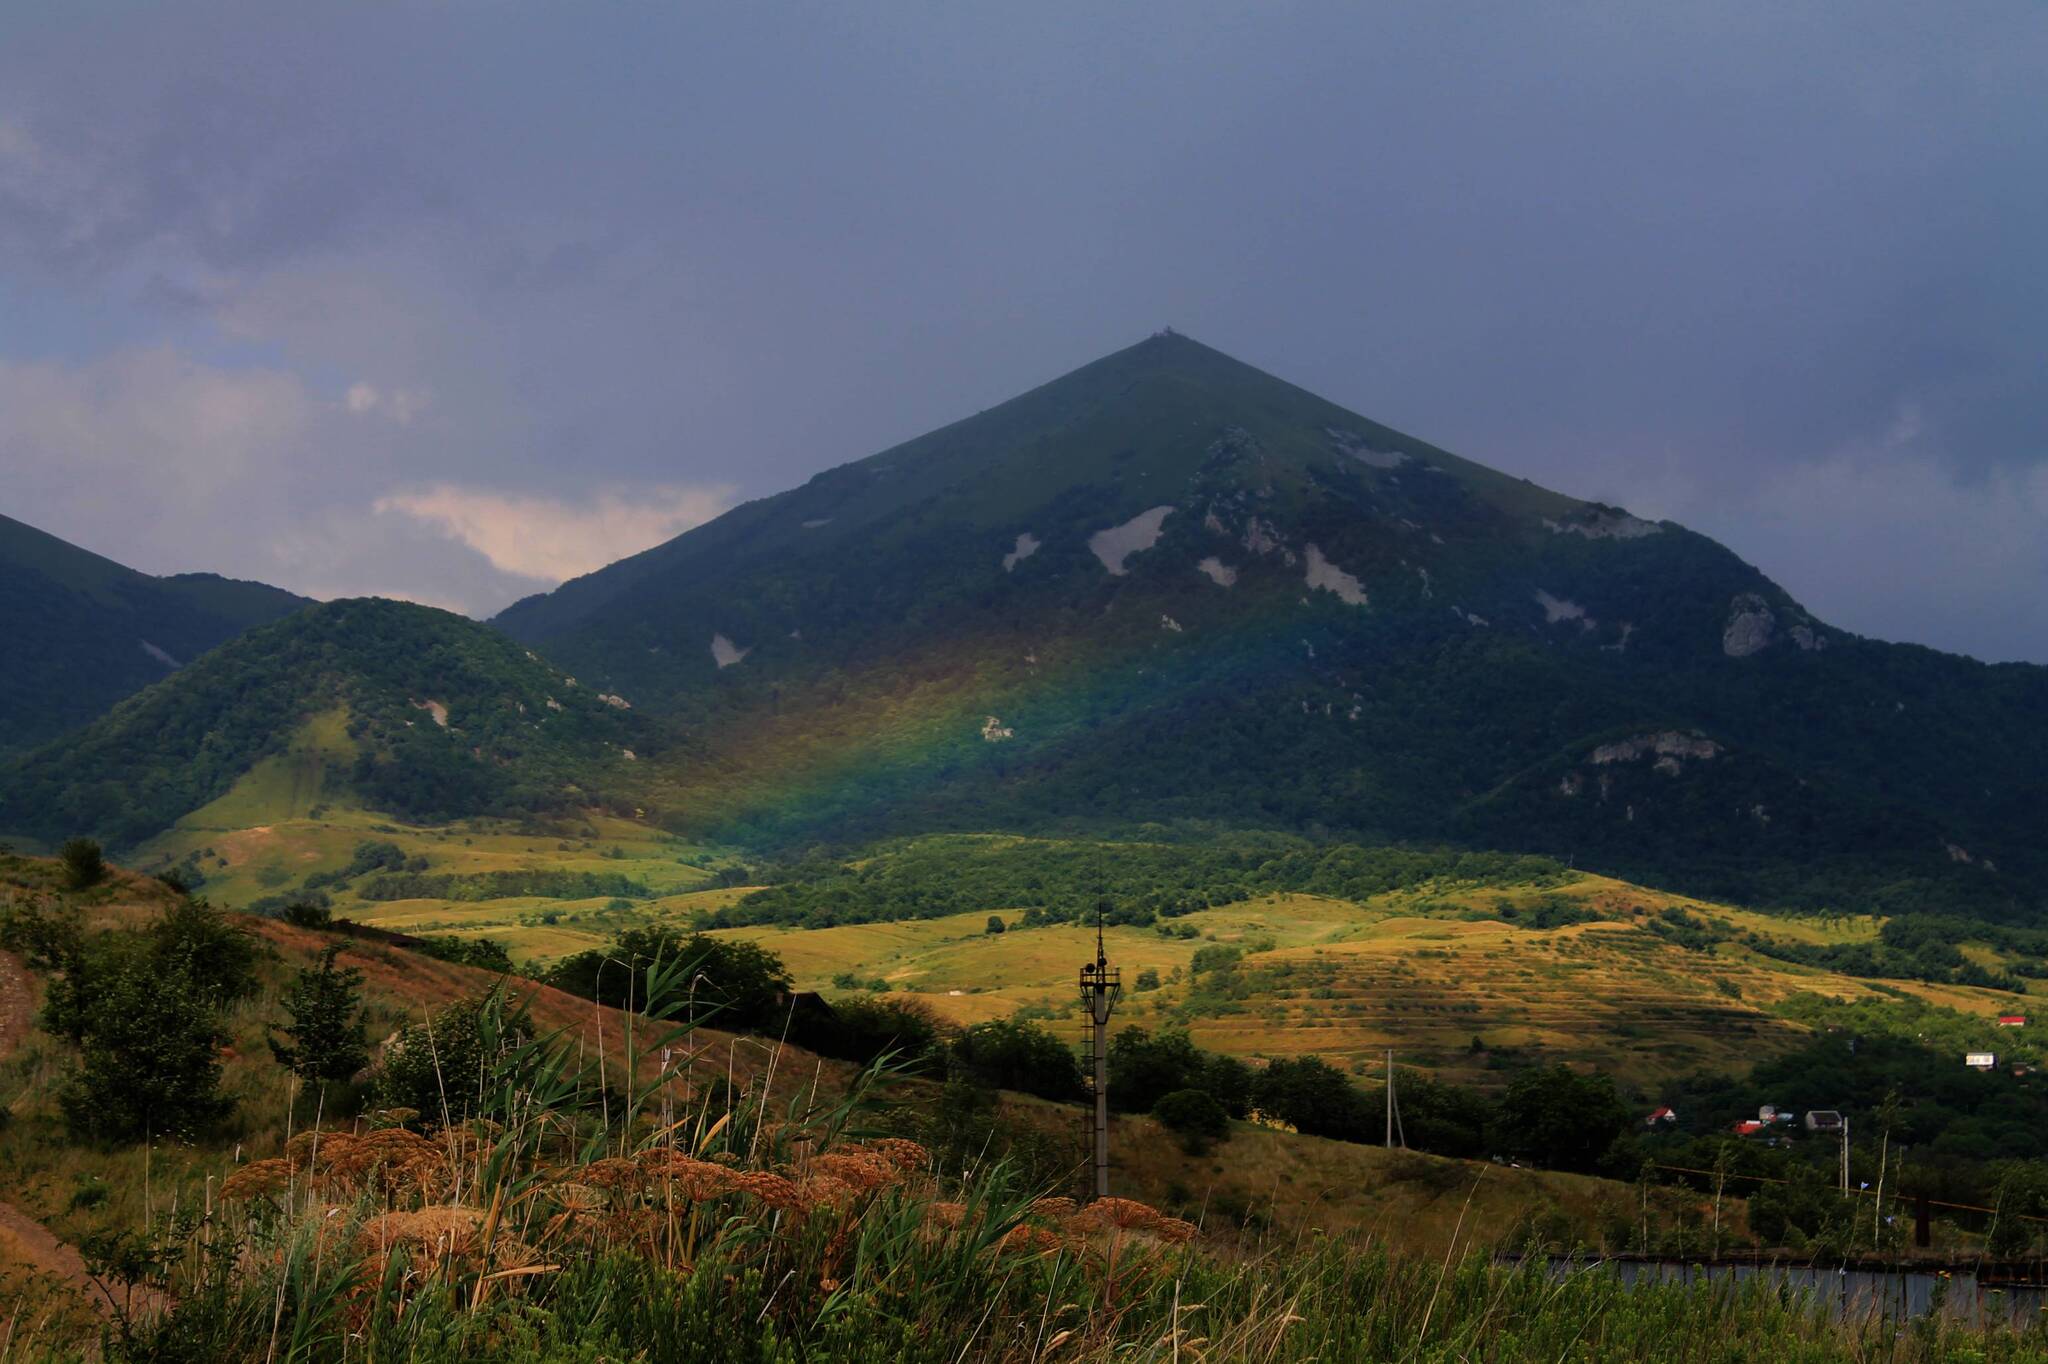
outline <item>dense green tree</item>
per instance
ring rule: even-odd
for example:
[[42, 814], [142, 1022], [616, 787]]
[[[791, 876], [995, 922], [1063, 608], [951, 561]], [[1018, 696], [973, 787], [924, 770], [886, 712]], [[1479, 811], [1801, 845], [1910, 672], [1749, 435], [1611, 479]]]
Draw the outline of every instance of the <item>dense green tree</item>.
[[275, 1025], [268, 1044], [277, 1060], [307, 1081], [344, 1081], [365, 1066], [369, 1059], [361, 994], [362, 971], [336, 966], [340, 945], [327, 947], [316, 965], [297, 972], [279, 999], [288, 1021]]
[[219, 1121], [233, 1106], [219, 1091], [221, 1064], [219, 1049], [228, 1040], [218, 1023], [217, 1005], [203, 979], [189, 970], [164, 970], [145, 952], [108, 953], [80, 1031], [81, 1060], [58, 1097], [70, 1127], [79, 1135], [109, 1139], [189, 1137]]
[[659, 967], [683, 971], [675, 983], [676, 997], [656, 1002], [660, 1007], [680, 1009], [719, 1026], [742, 1029], [773, 1028], [780, 1022], [792, 980], [779, 957], [754, 943], [695, 934], [685, 936], [664, 925], [622, 930], [609, 945], [566, 957], [547, 974], [547, 984], [623, 1009], [646, 1009], [649, 972]]
[[1220, 1102], [1207, 1092], [1197, 1089], [1183, 1089], [1164, 1095], [1152, 1106], [1152, 1116], [1181, 1139], [1184, 1150], [1193, 1155], [1205, 1154], [1211, 1142], [1226, 1139], [1229, 1134], [1228, 1115]]
[[75, 837], [63, 843], [59, 855], [64, 865], [67, 885], [74, 890], [89, 888], [103, 879], [106, 869], [102, 850], [99, 843], [90, 838]]
[[258, 985], [256, 977], [257, 943], [249, 932], [203, 900], [185, 898], [170, 905], [148, 931], [152, 954], [164, 969], [181, 969], [190, 975], [203, 1000], [220, 1009], [253, 995]]
[[985, 1083], [1001, 1088], [1029, 1093], [1052, 1100], [1069, 1100], [1082, 1093], [1082, 1077], [1074, 1048], [1038, 1024], [1022, 1019], [988, 1021], [968, 1028], [955, 1043], [953, 1053], [957, 1062]]
[[805, 1029], [800, 1041], [835, 1056], [865, 1064], [886, 1055], [917, 1070], [927, 1069], [944, 1057], [949, 1029], [926, 1002], [913, 995], [871, 996], [843, 998], [833, 1006], [831, 1024]]
[[500, 1059], [533, 1037], [533, 1028], [523, 1006], [509, 1004], [500, 987], [497, 991], [458, 1001], [433, 1014], [427, 1021], [404, 1028], [384, 1049], [372, 1081], [372, 1094], [379, 1107], [410, 1112], [415, 1125], [432, 1128], [462, 1121], [479, 1112], [489, 1112], [498, 1099], [491, 1082]]
[[1585, 1173], [1598, 1171], [1611, 1145], [1635, 1126], [1635, 1114], [1621, 1099], [1610, 1076], [1583, 1075], [1562, 1064], [1523, 1073], [1510, 1084], [1501, 1102], [1498, 1123], [1498, 1142], [1509, 1153], [1549, 1168]]
[[1345, 1073], [1316, 1056], [1275, 1059], [1258, 1072], [1253, 1084], [1252, 1101], [1261, 1113], [1284, 1120], [1303, 1133], [1354, 1141], [1367, 1139], [1371, 1124], [1366, 1101]]

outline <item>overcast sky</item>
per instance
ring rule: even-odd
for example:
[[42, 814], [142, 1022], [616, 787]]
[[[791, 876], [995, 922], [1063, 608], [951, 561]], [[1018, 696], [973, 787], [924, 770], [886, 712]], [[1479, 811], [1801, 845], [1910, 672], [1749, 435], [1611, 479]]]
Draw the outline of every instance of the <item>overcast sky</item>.
[[1168, 325], [1414, 435], [1565, 491], [1680, 520], [1727, 542], [1835, 625], [1997, 658], [2048, 661], [2048, 15], [2040, 1], [1607, 4], [1124, 3], [933, 4], [99, 3], [0, 7], [0, 510], [150, 572], [211, 569], [321, 595], [396, 594], [479, 613], [677, 533], [724, 508], [977, 410]]

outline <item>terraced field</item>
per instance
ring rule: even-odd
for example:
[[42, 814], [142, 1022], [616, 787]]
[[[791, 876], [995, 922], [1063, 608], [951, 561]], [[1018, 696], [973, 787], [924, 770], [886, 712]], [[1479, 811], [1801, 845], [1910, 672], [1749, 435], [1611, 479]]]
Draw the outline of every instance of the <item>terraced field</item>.
[[[1771, 1006], [1799, 992], [1851, 999], [1896, 989], [1977, 1016], [2010, 1011], [2013, 997], [1993, 991], [1899, 981], [1875, 983], [1777, 961], [1728, 941], [1703, 952], [1682, 946], [1644, 927], [1655, 912], [1678, 905], [1730, 924], [1807, 941], [1853, 941], [1875, 936], [1874, 920], [1788, 921], [1691, 901], [1588, 876], [1561, 893], [1607, 918], [1545, 930], [1475, 915], [1501, 911], [1500, 897], [1388, 896], [1362, 905], [1307, 896], [1273, 897], [1175, 918], [1194, 938], [1165, 937], [1151, 929], [1111, 928], [1105, 942], [1128, 987], [1120, 1019], [1147, 1026], [1184, 1023], [1205, 1048], [1249, 1056], [1316, 1054], [1361, 1072], [1376, 1072], [1390, 1048], [1402, 1063], [1481, 1086], [1499, 1078], [1500, 1067], [1536, 1061], [1593, 1065], [1643, 1086], [1698, 1069], [1743, 1070], [1764, 1056], [1798, 1046], [1807, 1029], [1771, 1012]], [[943, 1016], [965, 1025], [1023, 1010], [1082, 1027], [1073, 981], [1079, 965], [1093, 956], [1093, 933], [1072, 924], [988, 933], [978, 912], [939, 919], [806, 930], [777, 928], [723, 930], [772, 948], [790, 965], [800, 987], [834, 992], [834, 982], [885, 980], [892, 989], [915, 991]], [[1191, 974], [1197, 951], [1215, 945], [1252, 948], [1226, 977]], [[1158, 972], [1158, 989], [1131, 989], [1146, 971]]]
[[[1202, 1046], [1251, 1057], [1314, 1053], [1361, 1072], [1377, 1071], [1390, 1048], [1404, 1064], [1483, 1085], [1530, 1061], [1595, 1065], [1643, 1087], [1694, 1069], [1737, 1070], [1800, 1042], [1805, 1030], [1772, 1010], [1797, 992], [1855, 998], [1894, 989], [1980, 1017], [2011, 1010], [2012, 996], [1969, 987], [1860, 980], [1763, 956], [1739, 941], [1747, 934], [1810, 945], [1874, 941], [1881, 923], [1867, 916], [1794, 919], [1710, 904], [1592, 875], [1561, 885], [1489, 887], [1431, 884], [1356, 901], [1276, 893], [1171, 918], [1156, 928], [1112, 927], [1106, 945], [1128, 988], [1119, 1019], [1151, 1027], [1186, 1025]], [[236, 789], [143, 849], [142, 866], [196, 868], [215, 902], [239, 908], [344, 870], [366, 841], [388, 844], [432, 878], [471, 878], [462, 893], [391, 898], [373, 873], [327, 885], [337, 913], [402, 933], [492, 938], [530, 966], [605, 943], [624, 928], [656, 921], [687, 928], [750, 893], [731, 850], [694, 846], [635, 821], [595, 815], [542, 828], [478, 821], [447, 827], [417, 826], [320, 798], [322, 765], [342, 758], [346, 732], [331, 724], [251, 773]], [[1027, 1013], [1080, 1031], [1075, 972], [1095, 954], [1093, 932], [1068, 922], [1025, 928], [1020, 905], [992, 904], [944, 917], [811, 928], [759, 926], [718, 930], [771, 947], [788, 965], [799, 988], [835, 995], [878, 987], [915, 994], [958, 1025]], [[528, 871], [625, 880], [632, 894], [488, 895], [487, 878]], [[1711, 928], [1715, 942], [1686, 944], [1663, 917], [1676, 910]], [[1195, 973], [1198, 952], [1235, 946], [1244, 958], [1226, 971]], [[1008, 931], [987, 932], [991, 913]]]

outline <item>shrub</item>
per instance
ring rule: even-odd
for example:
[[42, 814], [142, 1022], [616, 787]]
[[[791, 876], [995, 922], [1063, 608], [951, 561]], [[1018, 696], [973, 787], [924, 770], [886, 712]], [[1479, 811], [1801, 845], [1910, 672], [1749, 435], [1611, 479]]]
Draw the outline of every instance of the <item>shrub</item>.
[[201, 979], [188, 970], [162, 971], [146, 952], [122, 952], [96, 982], [88, 1015], [82, 1022], [80, 1062], [58, 1097], [70, 1127], [78, 1135], [104, 1138], [189, 1137], [223, 1118], [233, 1105], [219, 1093], [220, 1047], [228, 1040], [217, 1024], [216, 1007]]
[[423, 1023], [407, 1026], [387, 1045], [372, 1081], [372, 1093], [380, 1107], [412, 1111], [419, 1126], [434, 1127], [457, 1123], [486, 1108], [492, 1098], [487, 1085], [495, 1063], [503, 1053], [531, 1039], [531, 1027], [523, 1007], [507, 1010], [501, 994], [485, 994], [451, 1004]]
[[998, 915], [989, 915], [986, 924], [985, 933], [989, 935], [998, 935], [1006, 932], [1006, 925], [1003, 919]]
[[327, 929], [332, 927], [333, 919], [331, 904], [302, 898], [290, 901], [285, 907], [280, 917], [286, 922], [295, 926], [313, 929]]
[[1205, 1152], [1211, 1142], [1225, 1139], [1229, 1136], [1228, 1117], [1222, 1104], [1209, 1094], [1199, 1089], [1182, 1089], [1163, 1096], [1152, 1107], [1152, 1116], [1180, 1138], [1185, 1152], [1198, 1155]]
[[62, 844], [59, 855], [64, 865], [67, 885], [74, 890], [86, 889], [98, 883], [105, 876], [106, 866], [101, 846], [91, 838], [75, 837]]

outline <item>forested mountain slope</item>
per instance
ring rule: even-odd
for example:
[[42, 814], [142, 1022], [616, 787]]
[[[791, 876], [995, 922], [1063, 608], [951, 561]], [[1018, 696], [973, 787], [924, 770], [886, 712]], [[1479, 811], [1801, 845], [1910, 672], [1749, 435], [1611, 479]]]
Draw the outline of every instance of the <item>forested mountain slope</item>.
[[1645, 880], [1763, 902], [1957, 906], [2018, 915], [2037, 911], [2047, 870], [2037, 834], [2048, 803], [2048, 668], [1996, 665], [1853, 637], [1812, 618], [1785, 590], [1705, 536], [1541, 489], [1388, 429], [1169, 332], [962, 422], [817, 477], [506, 612], [497, 623], [596, 685], [684, 727], [692, 760], [649, 775], [664, 819], [767, 841], [930, 828], [1098, 826], [1190, 819], [1541, 852]]
[[155, 578], [132, 570], [0, 514], [0, 702], [0, 755], [34, 746], [101, 715], [117, 701], [170, 674], [176, 668], [255, 625], [268, 622], [308, 604], [305, 599], [273, 587], [200, 573]]
[[126, 701], [86, 729], [24, 758], [0, 776], [0, 830], [54, 838], [87, 832], [128, 847], [220, 796], [264, 759], [284, 755], [297, 743], [319, 743], [328, 797], [419, 819], [577, 808], [603, 803], [635, 760], [636, 718], [490, 628], [445, 611], [382, 599], [352, 599], [319, 605], [244, 635]]

